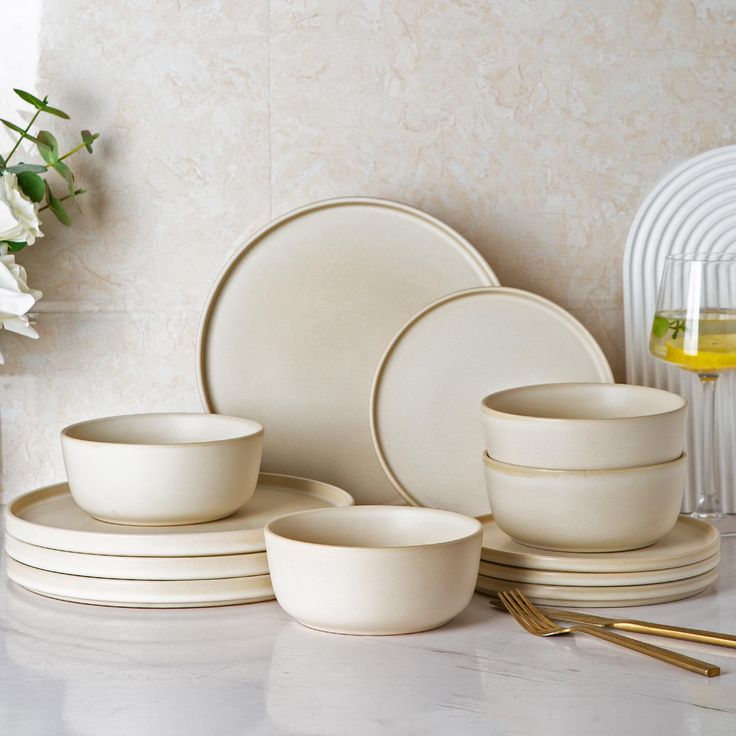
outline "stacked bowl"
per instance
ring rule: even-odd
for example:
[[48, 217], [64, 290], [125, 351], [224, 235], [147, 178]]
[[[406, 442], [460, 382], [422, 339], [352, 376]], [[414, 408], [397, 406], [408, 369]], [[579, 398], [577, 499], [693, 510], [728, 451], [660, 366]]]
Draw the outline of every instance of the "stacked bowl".
[[[668, 537], [677, 524], [684, 490], [686, 459], [683, 453], [686, 401], [676, 394], [652, 388], [620, 384], [568, 383], [517, 387], [489, 395], [481, 402], [486, 448], [483, 458], [485, 479], [495, 525], [518, 544], [531, 548], [581, 556], [592, 555], [605, 559], [605, 555], [649, 547]], [[592, 586], [621, 583], [621, 574], [626, 568], [626, 554], [617, 554], [623, 561], [598, 567], [614, 575], [589, 581]], [[585, 576], [546, 575], [552, 585], [585, 586]], [[506, 582], [530, 581], [530, 577], [523, 569], [506, 571]], [[684, 564], [681, 573], [667, 573], [667, 582], [688, 578], [692, 571]], [[495, 579], [489, 574], [481, 584], [490, 589]], [[486, 572], [499, 573], [486, 565]], [[710, 571], [718, 564], [715, 556]]]

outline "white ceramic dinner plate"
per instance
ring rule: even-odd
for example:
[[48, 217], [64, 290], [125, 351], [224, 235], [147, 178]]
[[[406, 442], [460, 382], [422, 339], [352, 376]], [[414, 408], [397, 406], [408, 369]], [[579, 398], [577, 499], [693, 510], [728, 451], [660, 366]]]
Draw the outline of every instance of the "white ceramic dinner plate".
[[667, 569], [636, 572], [610, 572], [606, 573], [576, 572], [562, 572], [521, 568], [481, 561], [479, 571], [481, 575], [507, 581], [543, 585], [595, 587], [625, 586], [672, 582], [696, 576], [710, 571], [718, 566], [720, 559], [720, 552], [697, 563]]
[[533, 601], [545, 605], [574, 605], [580, 607], [611, 607], [647, 605], [672, 601], [693, 596], [704, 591], [717, 579], [717, 569], [679, 581], [646, 585], [595, 587], [538, 585], [508, 581], [480, 575], [475, 591], [490, 595], [494, 595], [503, 590], [518, 588]]
[[512, 539], [499, 528], [492, 516], [488, 515], [480, 520], [484, 523], [482, 557], [485, 562], [536, 570], [588, 573], [623, 573], [664, 570], [699, 563], [718, 553], [720, 549], [720, 536], [715, 528], [705, 522], [681, 515], [672, 530], [655, 544], [641, 549], [608, 553], [580, 553], [547, 551], [522, 545]]
[[245, 242], [220, 274], [204, 312], [198, 340], [198, 377], [203, 403], [210, 412], [253, 418], [265, 426], [262, 469], [321, 479], [350, 489], [359, 503], [395, 503], [399, 498], [381, 470], [372, 448], [367, 410], [373, 373], [390, 339], [407, 319], [437, 298], [459, 290], [499, 283], [490, 267], [465, 239], [445, 224], [411, 207], [379, 199], [351, 198], [314, 203], [278, 218]]
[[74, 503], [66, 483], [59, 483], [20, 496], [8, 505], [5, 517], [6, 533], [18, 540], [33, 545], [71, 552], [103, 555], [180, 557], [239, 554], [265, 552], [264, 527], [270, 520], [292, 512], [334, 506], [351, 506], [354, 502], [350, 494], [340, 488], [316, 481], [296, 477], [261, 473], [255, 493], [248, 504], [229, 517], [217, 521], [185, 526], [145, 527], [110, 524], [93, 519]]
[[173, 580], [161, 581], [115, 580], [64, 574], [42, 570], [28, 566], [6, 557], [6, 566], [9, 579], [35, 593], [63, 600], [97, 605], [154, 608], [204, 607], [227, 605], [272, 600], [274, 596], [269, 575], [207, 580]]
[[382, 466], [395, 487], [409, 503], [480, 516], [489, 512], [481, 459], [484, 448], [480, 403], [489, 393], [520, 385], [561, 382], [612, 382], [612, 374], [604, 354], [590, 333], [569, 313], [542, 297], [520, 290], [497, 287], [468, 290], [442, 298], [424, 309], [403, 326], [387, 349], [376, 372], [371, 397], [371, 428], [374, 445]]
[[20, 563], [51, 572], [92, 577], [131, 580], [193, 580], [240, 577], [269, 574], [266, 552], [260, 552], [243, 554], [213, 555], [190, 557], [154, 557], [101, 555], [63, 551], [28, 544], [6, 534], [5, 541], [5, 550], [8, 556]]

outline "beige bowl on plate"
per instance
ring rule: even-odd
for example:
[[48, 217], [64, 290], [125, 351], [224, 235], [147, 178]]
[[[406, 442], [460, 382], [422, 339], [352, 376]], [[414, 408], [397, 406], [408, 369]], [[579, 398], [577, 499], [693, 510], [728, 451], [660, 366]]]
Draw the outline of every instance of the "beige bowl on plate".
[[587, 383], [559, 383], [518, 387], [491, 394], [482, 400], [482, 418], [488, 456], [502, 462], [530, 467], [554, 469], [607, 469], [658, 464], [679, 458], [684, 449], [687, 402], [682, 396], [659, 389], [624, 384]]
[[247, 503], [255, 489], [259, 472], [263, 437], [263, 426], [251, 420], [212, 414], [163, 413], [130, 415], [96, 419], [72, 425], [61, 431], [62, 448], [71, 494], [80, 507], [96, 518], [113, 523], [149, 526], [192, 524], [223, 518]]
[[485, 478], [492, 512], [499, 527], [516, 541], [529, 546], [552, 550], [576, 552], [609, 552], [641, 548], [656, 542], [673, 528], [678, 518], [684, 490], [686, 467], [685, 454], [676, 460], [661, 464], [621, 469], [597, 470], [548, 470], [505, 464], [492, 459], [484, 452]]
[[451, 512], [424, 508], [385, 506], [356, 506], [341, 508], [312, 510], [284, 516], [269, 523], [265, 529], [267, 553], [273, 587], [279, 603], [287, 613], [306, 626], [335, 633], [370, 635], [404, 634], [432, 629], [443, 625], [463, 611], [471, 599], [476, 582], [480, 560], [482, 525], [475, 519]]

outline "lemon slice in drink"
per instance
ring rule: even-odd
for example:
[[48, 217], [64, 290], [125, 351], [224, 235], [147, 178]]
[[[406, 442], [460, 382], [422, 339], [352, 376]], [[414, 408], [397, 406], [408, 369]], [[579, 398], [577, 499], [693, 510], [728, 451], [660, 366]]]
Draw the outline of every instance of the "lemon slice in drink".
[[665, 360], [687, 369], [697, 371], [720, 370], [736, 368], [736, 333], [721, 333], [723, 334], [703, 335], [699, 337], [697, 354], [687, 354], [682, 347], [672, 342], [667, 342]]

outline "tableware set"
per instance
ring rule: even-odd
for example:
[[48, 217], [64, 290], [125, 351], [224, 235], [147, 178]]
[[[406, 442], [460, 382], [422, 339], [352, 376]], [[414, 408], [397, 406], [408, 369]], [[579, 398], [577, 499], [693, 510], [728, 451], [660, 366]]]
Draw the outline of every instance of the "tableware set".
[[441, 626], [465, 609], [474, 589], [492, 594], [511, 586], [521, 588], [540, 603], [590, 605], [635, 605], [695, 595], [715, 580], [720, 541], [708, 525], [678, 517], [686, 460], [682, 452], [685, 401], [667, 392], [613, 384], [610, 367], [593, 337], [572, 315], [540, 296], [499, 286], [493, 272], [471, 245], [446, 225], [412, 208], [382, 200], [355, 198], [315, 203], [283, 216], [247, 240], [221, 273], [206, 305], [198, 339], [198, 380], [207, 415], [138, 415], [80, 422], [61, 433], [69, 481], [22, 495], [7, 507], [8, 577], [36, 592], [61, 599], [106, 605], [152, 607], [222, 605], [277, 598], [286, 612], [308, 627], [353, 635], [411, 633]]
[[274, 599], [265, 551], [264, 526], [273, 519], [297, 511], [354, 504], [350, 494], [331, 485], [300, 478], [261, 473], [250, 501], [224, 519], [197, 524], [160, 526], [113, 524], [95, 519], [75, 503], [67, 483], [61, 483], [25, 494], [12, 501], [6, 511], [6, 539], [7, 571], [10, 579], [37, 593], [66, 600], [104, 605], [159, 608], [228, 605]]

